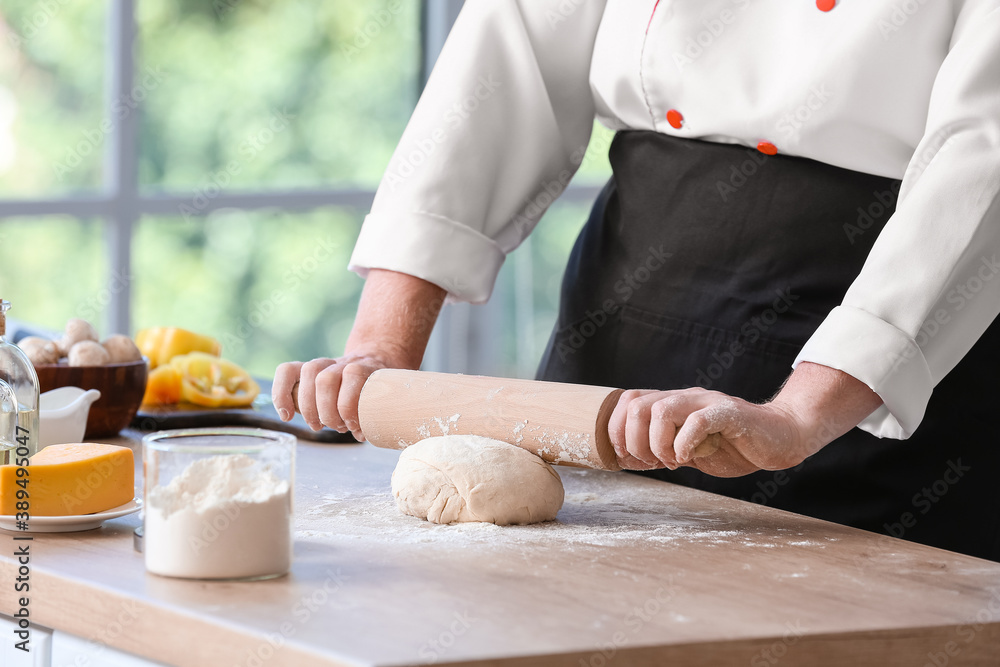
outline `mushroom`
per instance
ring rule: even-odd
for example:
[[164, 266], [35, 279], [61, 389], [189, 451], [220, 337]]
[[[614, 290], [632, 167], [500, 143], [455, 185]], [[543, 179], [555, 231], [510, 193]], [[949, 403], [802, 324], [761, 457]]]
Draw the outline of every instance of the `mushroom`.
[[89, 340], [86, 340], [75, 343], [69, 351], [68, 357], [70, 366], [102, 366], [110, 363], [110, 355], [106, 349], [98, 342]]
[[78, 343], [82, 341], [92, 341], [96, 343], [99, 339], [97, 332], [93, 326], [85, 320], [77, 318], [73, 318], [67, 322], [63, 336], [57, 343], [58, 348], [61, 356], [68, 356], [71, 349]]
[[55, 342], [44, 338], [32, 336], [21, 340], [18, 345], [34, 366], [53, 364], [57, 364], [60, 358], [60, 354]]
[[138, 348], [129, 336], [119, 334], [115, 334], [104, 340], [102, 344], [109, 354], [110, 358], [110, 363], [123, 363], [137, 361], [141, 360], [142, 356]]

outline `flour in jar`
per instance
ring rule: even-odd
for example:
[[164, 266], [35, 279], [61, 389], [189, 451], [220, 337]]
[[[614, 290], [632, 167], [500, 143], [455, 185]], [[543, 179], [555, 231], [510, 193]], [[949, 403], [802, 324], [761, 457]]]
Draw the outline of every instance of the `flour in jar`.
[[290, 569], [292, 549], [291, 534], [292, 516], [290, 484], [248, 456], [236, 454], [212, 456], [195, 460], [166, 485], [154, 487], [147, 495], [144, 525], [144, 554], [147, 571], [162, 575], [193, 578], [248, 578], [282, 574]]

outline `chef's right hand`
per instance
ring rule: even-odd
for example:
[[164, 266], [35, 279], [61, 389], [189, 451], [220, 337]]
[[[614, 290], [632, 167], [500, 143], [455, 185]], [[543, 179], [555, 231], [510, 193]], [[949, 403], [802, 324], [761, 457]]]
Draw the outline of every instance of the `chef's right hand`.
[[380, 368], [402, 367], [385, 354], [359, 351], [336, 358], [320, 358], [305, 362], [287, 362], [280, 365], [276, 370], [272, 393], [272, 399], [282, 421], [289, 421], [295, 411], [300, 412], [310, 428], [318, 432], [324, 425], [342, 433], [350, 430], [356, 439], [363, 441], [364, 435], [360, 427], [358, 415], [358, 404], [362, 388], [370, 375]]
[[307, 362], [286, 362], [277, 367], [272, 393], [273, 403], [283, 421], [289, 421], [297, 410], [313, 430], [318, 431], [325, 425], [340, 432], [350, 430], [359, 441], [364, 440], [358, 417], [358, 404], [362, 388], [370, 375], [380, 368], [419, 369], [429, 337], [446, 296], [445, 290], [431, 283], [410, 275], [382, 269], [371, 269], [366, 280], [355, 321], [347, 341], [345, 355], [338, 358], [320, 358]]

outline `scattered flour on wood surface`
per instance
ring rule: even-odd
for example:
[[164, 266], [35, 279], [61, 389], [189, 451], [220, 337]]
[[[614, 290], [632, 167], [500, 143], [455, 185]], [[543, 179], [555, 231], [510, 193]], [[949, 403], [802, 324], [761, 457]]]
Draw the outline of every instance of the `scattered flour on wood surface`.
[[565, 503], [578, 504], [601, 500], [599, 495], [592, 493], [577, 493], [575, 494], [569, 494], [565, 496]]
[[301, 539], [327, 541], [357, 540], [390, 544], [429, 544], [451, 549], [465, 545], [487, 545], [491, 548], [525, 548], [535, 545], [550, 548], [572, 548], [577, 545], [610, 546], [634, 546], [640, 544], [663, 546], [694, 542], [706, 546], [775, 547], [773, 532], [757, 528], [745, 517], [721, 518], [716, 511], [690, 509], [690, 502], [677, 503], [685, 491], [669, 485], [643, 486], [634, 497], [625, 497], [627, 488], [614, 476], [623, 474], [564, 468], [560, 470], [566, 490], [565, 501], [556, 521], [526, 526], [499, 526], [489, 523], [433, 524], [400, 513], [388, 488], [372, 488], [345, 494], [323, 493], [318, 502], [298, 513], [296, 538]]

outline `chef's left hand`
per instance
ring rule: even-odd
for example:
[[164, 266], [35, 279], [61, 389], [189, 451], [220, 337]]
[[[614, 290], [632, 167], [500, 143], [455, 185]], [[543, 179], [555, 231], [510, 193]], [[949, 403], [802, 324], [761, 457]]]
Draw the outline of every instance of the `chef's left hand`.
[[[610, 420], [609, 432], [621, 465], [627, 469], [642, 470], [666, 467], [673, 469], [687, 464], [715, 476], [733, 478], [763, 469], [776, 470], [795, 466], [809, 455], [802, 443], [801, 428], [795, 418], [772, 404], [757, 405], [722, 393], [698, 388], [669, 391], [630, 390], [623, 394]], [[719, 448], [713, 454], [703, 455], [717, 444]]]
[[717, 477], [737, 477], [761, 470], [780, 470], [795, 466], [859, 423], [881, 404], [881, 399], [863, 383], [840, 371], [820, 365], [803, 362], [791, 376], [779, 394], [769, 403], [756, 404], [715, 391], [697, 388], [667, 391], [631, 390], [621, 396], [609, 424], [609, 434], [622, 468], [636, 470], [690, 466]]

